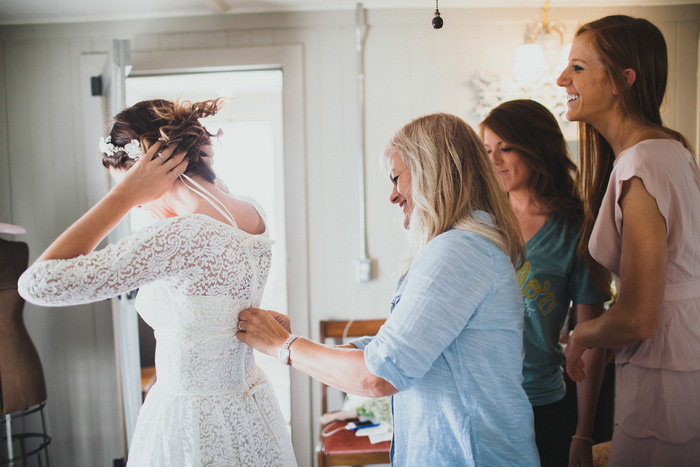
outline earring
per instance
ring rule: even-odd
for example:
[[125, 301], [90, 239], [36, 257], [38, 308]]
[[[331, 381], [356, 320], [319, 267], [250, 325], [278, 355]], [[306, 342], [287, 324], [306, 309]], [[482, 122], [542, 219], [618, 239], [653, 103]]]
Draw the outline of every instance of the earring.
[[440, 16], [440, 14], [438, 6], [438, 0], [436, 0], [436, 9], [434, 14], [434, 18], [432, 20], [432, 27], [435, 29], [441, 29], [443, 26], [443, 20]]

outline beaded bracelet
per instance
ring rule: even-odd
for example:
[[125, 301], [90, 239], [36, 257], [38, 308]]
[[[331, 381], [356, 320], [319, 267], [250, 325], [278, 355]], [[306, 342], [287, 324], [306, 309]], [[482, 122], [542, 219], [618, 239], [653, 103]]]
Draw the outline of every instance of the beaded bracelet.
[[572, 436], [572, 440], [581, 440], [589, 442], [590, 444], [594, 444], [595, 443], [593, 439], [580, 435], [576, 435], [576, 434]]

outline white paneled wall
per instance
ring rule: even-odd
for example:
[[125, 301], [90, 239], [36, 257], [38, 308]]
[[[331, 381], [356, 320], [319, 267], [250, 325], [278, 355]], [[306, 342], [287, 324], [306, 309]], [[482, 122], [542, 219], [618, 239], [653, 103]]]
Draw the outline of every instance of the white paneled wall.
[[[304, 113], [308, 218], [294, 220], [306, 223], [308, 234], [309, 296], [308, 324], [317, 338], [318, 319], [386, 316], [404, 243], [399, 213], [388, 201], [390, 185], [377, 160], [392, 132], [414, 117], [436, 111], [456, 113], [475, 125], [475, 94], [470, 81], [479, 70], [507, 74], [513, 66], [516, 46], [520, 45], [526, 24], [540, 19], [540, 9], [470, 9], [441, 11], [446, 26], [437, 32], [430, 27], [432, 12], [427, 4], [426, 10], [371, 10], [367, 12], [368, 33], [365, 48], [366, 94], [366, 182], [368, 249], [375, 266], [375, 280], [365, 284], [355, 283], [355, 261], [359, 256], [354, 11], [245, 15], [56, 25], [0, 26], [0, 221], [22, 224], [29, 233], [20, 239], [29, 243], [33, 259], [106, 190], [96, 156], [99, 125], [83, 120], [87, 82], [80, 80], [85, 54], [106, 52], [113, 38], [130, 38], [135, 51], [147, 51], [282, 45], [302, 45], [304, 67]], [[48, 407], [54, 465], [105, 466], [121, 455], [110, 305], [106, 303], [57, 310], [26, 306], [25, 320], [43, 361], [49, 393]], [[563, 20], [572, 33], [576, 23], [614, 12], [646, 17], [661, 27], [669, 44], [671, 66], [666, 121], [696, 141], [698, 48], [700, 5], [636, 8], [552, 8], [549, 18]], [[301, 465], [310, 465], [312, 446], [297, 453]], [[308, 418], [308, 430], [317, 430], [317, 412]], [[83, 149], [93, 139], [94, 152]], [[295, 398], [309, 398], [308, 394], [294, 394]]]

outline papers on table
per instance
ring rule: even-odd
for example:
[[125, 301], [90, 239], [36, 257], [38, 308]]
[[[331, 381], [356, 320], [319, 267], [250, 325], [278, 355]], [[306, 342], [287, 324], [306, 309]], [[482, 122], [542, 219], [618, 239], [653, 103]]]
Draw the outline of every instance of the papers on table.
[[385, 441], [391, 441], [393, 432], [391, 425], [384, 422], [382, 422], [377, 426], [363, 428], [361, 427], [355, 431], [356, 436], [365, 436], [369, 437], [370, 443], [374, 444]]

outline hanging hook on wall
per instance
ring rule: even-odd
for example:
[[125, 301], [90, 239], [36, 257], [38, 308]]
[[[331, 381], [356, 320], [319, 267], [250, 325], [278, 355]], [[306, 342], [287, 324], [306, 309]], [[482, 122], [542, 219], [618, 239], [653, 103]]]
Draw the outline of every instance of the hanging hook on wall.
[[432, 20], [432, 27], [435, 29], [441, 29], [443, 26], [443, 20], [440, 16], [440, 14], [438, 6], [438, 0], [436, 0], [436, 7], [434, 15], [434, 17]]

